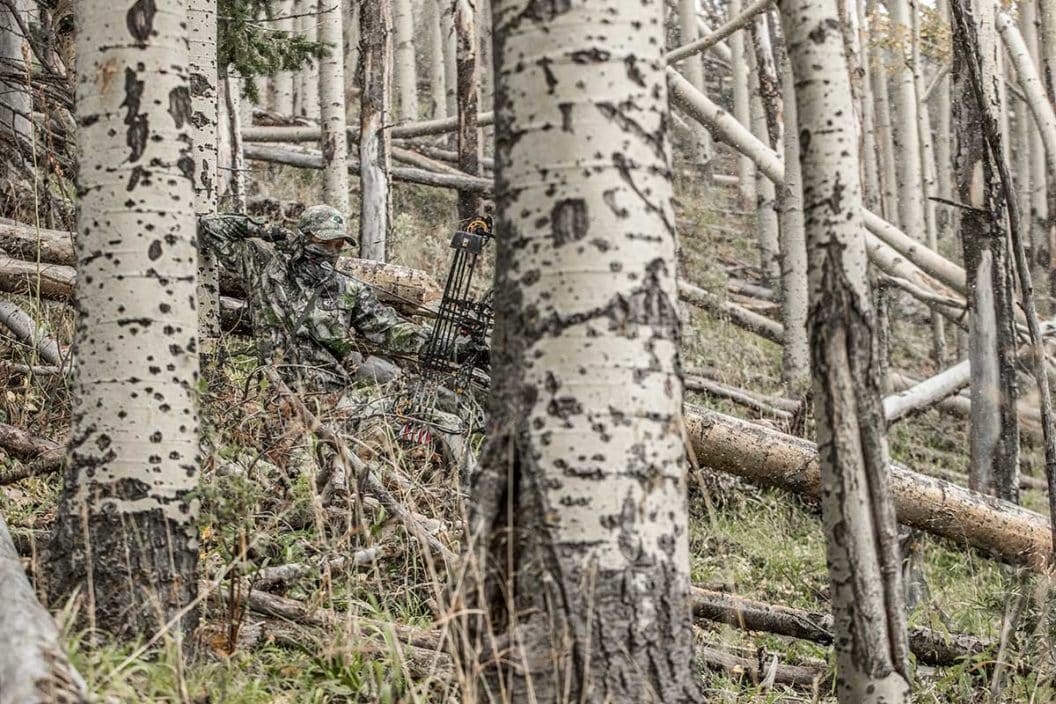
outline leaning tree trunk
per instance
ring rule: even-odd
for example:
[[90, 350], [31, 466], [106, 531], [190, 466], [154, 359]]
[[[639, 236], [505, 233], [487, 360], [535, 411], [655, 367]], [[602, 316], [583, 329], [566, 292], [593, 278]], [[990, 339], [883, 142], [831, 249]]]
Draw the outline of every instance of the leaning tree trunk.
[[400, 122], [417, 120], [419, 116], [419, 109], [417, 89], [417, 73], [415, 60], [414, 27], [411, 0], [394, 0], [393, 9], [393, 17], [395, 34], [394, 79], [398, 99], [397, 118]]
[[377, 0], [361, 4], [360, 15], [360, 80], [361, 98], [359, 151], [361, 204], [360, 215], [360, 258], [385, 262], [387, 258], [389, 236], [392, 226], [392, 199], [390, 178], [391, 158], [391, 139], [388, 131], [391, 75], [390, 62], [392, 54], [391, 27], [392, 21], [391, 0]]
[[473, 493], [470, 543], [486, 580], [467, 597], [488, 614], [470, 631], [467, 679], [475, 679], [482, 666], [493, 692], [501, 680], [510, 701], [646, 703], [700, 702], [690, 620], [685, 455], [681, 426], [675, 238], [663, 49], [662, 1], [585, 0], [574, 4], [541, 4], [526, 14], [523, 0], [501, 0], [494, 5], [496, 43], [497, 301], [491, 432]]
[[[478, 123], [480, 78], [479, 49], [476, 27], [476, 3], [482, 0], [454, 0], [454, 22], [457, 39], [457, 88], [458, 128], [457, 139], [459, 167], [466, 174], [479, 175], [482, 157], [482, 148]], [[459, 191], [458, 210], [460, 220], [470, 218], [478, 214], [480, 202], [477, 192]]]
[[[979, 491], [988, 492], [996, 488], [999, 496], [1011, 500], [1018, 498], [1018, 421], [1015, 408], [1017, 382], [1014, 295], [1005, 222], [1005, 209], [992, 156], [988, 153], [983, 130], [983, 119], [967, 75], [961, 72], [964, 55], [963, 37], [955, 33], [953, 71], [954, 119], [958, 136], [957, 161], [958, 201], [970, 206], [960, 210], [960, 232], [969, 289], [970, 330], [969, 351], [972, 371], [969, 485]], [[976, 3], [981, 57], [989, 86], [987, 99], [996, 109], [997, 95], [993, 87], [996, 51], [995, 8], [985, 0]]]
[[324, 164], [323, 175], [323, 200], [347, 217], [350, 210], [348, 186], [347, 152], [348, 154], [346, 111], [344, 99], [344, 66], [341, 45], [343, 36], [341, 7], [332, 0], [317, 0], [319, 42], [328, 48], [329, 53], [320, 60], [318, 89], [321, 115], [321, 150]]
[[148, 637], [173, 620], [176, 633], [192, 631], [196, 611], [188, 608], [197, 592], [198, 498], [194, 496], [198, 474], [196, 259], [190, 159], [193, 109], [186, 67], [189, 62], [185, 0], [173, 0], [156, 12], [148, 3], [118, 4], [104, 0], [81, 0], [77, 5], [77, 94], [80, 208], [76, 244], [78, 277], [71, 420], [66, 472], [52, 544], [51, 585], [56, 600], [79, 591], [90, 626], [122, 636]]
[[858, 145], [853, 122], [832, 117], [853, 114], [853, 103], [836, 0], [782, 0], [781, 5], [789, 53], [795, 73], [809, 270], [811, 312], [809, 330], [814, 376], [814, 400], [822, 481], [822, 502], [836, 639], [837, 691], [840, 702], [909, 702], [908, 646], [895, 513], [888, 486], [888, 454], [873, 332], [875, 323], [867, 275], [867, 260], [863, 232]]
[[[218, 200], [217, 177], [218, 136], [217, 5], [216, 0], [187, 0], [188, 8], [187, 21], [190, 47], [189, 80], [191, 86], [193, 159], [194, 212], [197, 218], [216, 212]], [[209, 251], [201, 251], [198, 260], [198, 283], [199, 353], [206, 356], [215, 354], [220, 331], [219, 294], [219, 269], [215, 257]]]
[[28, 145], [32, 142], [30, 117], [32, 110], [29, 69], [26, 65], [23, 50], [26, 42], [16, 16], [21, 18], [23, 24], [27, 24], [28, 15], [26, 8], [27, 0], [13, 0], [10, 4], [0, 3], [0, 70], [12, 77], [0, 80], [0, 132]]

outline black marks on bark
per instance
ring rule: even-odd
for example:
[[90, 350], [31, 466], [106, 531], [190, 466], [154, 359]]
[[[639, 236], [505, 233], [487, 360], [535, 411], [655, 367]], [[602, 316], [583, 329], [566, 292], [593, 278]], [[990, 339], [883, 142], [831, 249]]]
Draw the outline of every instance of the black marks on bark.
[[120, 106], [127, 109], [123, 124], [127, 125], [126, 138], [126, 143], [130, 150], [129, 161], [135, 162], [144, 154], [149, 133], [149, 124], [147, 114], [140, 111], [141, 104], [145, 83], [137, 78], [136, 72], [130, 67], [125, 68], [125, 98]]
[[180, 86], [169, 92], [169, 105], [168, 112], [172, 117], [177, 128], [181, 128], [186, 124], [190, 123], [193, 112], [190, 89], [186, 86]]
[[841, 35], [839, 22], [834, 17], [827, 18], [808, 34], [811, 41], [818, 45], [825, 44], [827, 34], [830, 30], [838, 35]]
[[644, 88], [646, 85], [645, 77], [638, 65], [638, 59], [635, 55], [630, 55], [624, 59], [624, 64], [628, 77], [637, 85]]
[[658, 158], [665, 163], [667, 162], [666, 141], [667, 130], [666, 121], [662, 120], [656, 131], [650, 131], [644, 128], [628, 114], [635, 105], [628, 102], [616, 104], [609, 102], [597, 102], [596, 107], [603, 116], [618, 123], [622, 130], [638, 137], [647, 143]]
[[588, 233], [590, 226], [586, 201], [577, 197], [558, 201], [552, 209], [550, 219], [553, 244], [556, 248], [572, 242], [576, 242], [584, 238]]
[[186, 153], [181, 155], [177, 162], [177, 166], [184, 177], [193, 180], [194, 172], [194, 161], [192, 157]]
[[548, 90], [548, 94], [554, 94], [554, 90], [558, 84], [558, 81], [551, 68], [552, 60], [547, 57], [543, 57], [538, 62], [539, 67], [542, 69]]
[[153, 240], [148, 248], [148, 256], [151, 261], [155, 261], [161, 257], [162, 251], [162, 246], [160, 240]]
[[535, 22], [550, 22], [558, 16], [570, 10], [572, 6], [572, 0], [532, 0], [522, 13], [521, 20], [527, 20]]
[[570, 57], [573, 63], [584, 65], [607, 62], [611, 57], [611, 53], [601, 48], [594, 47], [586, 50], [571, 52]]
[[571, 417], [583, 414], [583, 408], [579, 401], [573, 397], [555, 397], [548, 403], [547, 410], [548, 415], [553, 416], [567, 422]]
[[[608, 189], [603, 192], [603, 200], [613, 213], [619, 219], [625, 219], [630, 215], [630, 211], [616, 202], [617, 189]], [[603, 249], [599, 246], [600, 251], [606, 251], [607, 246]]]
[[572, 117], [573, 104], [568, 102], [558, 103], [558, 107], [561, 113], [562, 119], [562, 131], [571, 133], [573, 132]]
[[156, 12], [156, 5], [154, 0], [136, 0], [126, 15], [126, 24], [129, 31], [140, 44], [146, 44], [153, 32], [154, 19]]

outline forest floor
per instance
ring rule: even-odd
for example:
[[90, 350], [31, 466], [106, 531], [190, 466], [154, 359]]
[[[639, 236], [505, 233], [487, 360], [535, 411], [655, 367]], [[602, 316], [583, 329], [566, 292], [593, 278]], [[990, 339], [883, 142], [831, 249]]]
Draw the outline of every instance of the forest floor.
[[[459, 682], [438, 661], [414, 655], [390, 634], [388, 624], [404, 624], [431, 633], [446, 604], [446, 582], [396, 522], [373, 502], [323, 505], [314, 489], [313, 442], [263, 381], [244, 341], [231, 338], [220, 378], [204, 396], [204, 429], [212, 451], [203, 468], [201, 576], [205, 593], [195, 656], [188, 660], [171, 639], [88, 649], [85, 632], [66, 630], [74, 662], [103, 702], [456, 702]], [[695, 584], [759, 600], [821, 612], [829, 611], [824, 543], [818, 507], [779, 491], [759, 489], [734, 480], [691, 485], [691, 573]], [[997, 639], [1005, 610], [1017, 590], [1031, 587], [1011, 569], [959, 545], [916, 535], [929, 594], [911, 613], [910, 624]], [[724, 297], [728, 276], [753, 277], [752, 216], [737, 210], [732, 188], [703, 192], [683, 176], [676, 187], [684, 272], [689, 281]], [[403, 448], [381, 422], [353, 448], [409, 482], [392, 492], [455, 549], [464, 507], [457, 478], [438, 454]], [[682, 365], [708, 369], [715, 378], [753, 391], [780, 395], [781, 348], [701, 310], [690, 310]], [[397, 187], [394, 261], [436, 273], [446, 268], [454, 195], [406, 185]], [[922, 473], [966, 471], [968, 423], [933, 410], [896, 424], [889, 437], [893, 458]], [[68, 422], [68, 394], [62, 379], [10, 382], [0, 402], [3, 420], [61, 442]], [[700, 621], [700, 642], [764, 662], [832, 666], [831, 648]], [[246, 589], [259, 568], [346, 556], [371, 547], [377, 549], [353, 569], [314, 569], [271, 590], [306, 607], [296, 619], [283, 619], [250, 602]], [[949, 668], [917, 668], [915, 702], [985, 702], [992, 652]], [[51, 524], [60, 478], [51, 475], [0, 488], [0, 510], [17, 536], [39, 537]], [[775, 686], [701, 668], [708, 702], [832, 702], [831, 676], [813, 688]], [[921, 377], [933, 374], [926, 311], [899, 298], [892, 313], [891, 365]], [[314, 175], [277, 170], [268, 173], [269, 196], [310, 203], [318, 196]], [[1011, 676], [1003, 701], [1051, 701], [1055, 693], [1030, 673]], [[720, 399], [689, 393], [688, 401], [787, 430], [780, 419], [764, 417]], [[71, 338], [71, 314], [60, 305], [25, 301], [44, 314], [64, 342]], [[1038, 449], [1028, 442], [1023, 457], [1024, 471], [1038, 475], [1042, 466]], [[52, 606], [68, 625], [80, 602]], [[1043, 511], [1044, 495], [1027, 490], [1022, 502]], [[1020, 631], [1030, 634], [1037, 615], [1027, 610]], [[26, 351], [6, 345], [14, 359], [23, 359]], [[377, 387], [360, 390], [365, 397], [387, 392]], [[337, 412], [324, 411], [326, 422], [342, 421]], [[353, 517], [357, 510], [365, 517], [366, 530]]]

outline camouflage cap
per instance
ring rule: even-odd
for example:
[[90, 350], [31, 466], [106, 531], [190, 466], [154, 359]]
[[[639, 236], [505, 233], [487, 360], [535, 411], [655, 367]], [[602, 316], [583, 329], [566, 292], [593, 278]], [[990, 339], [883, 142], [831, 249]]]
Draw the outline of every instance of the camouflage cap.
[[349, 235], [347, 231], [345, 218], [334, 208], [324, 205], [317, 205], [306, 209], [298, 220], [298, 229], [305, 235], [309, 235], [319, 240], [328, 241], [342, 239], [352, 244], [356, 242], [355, 238]]

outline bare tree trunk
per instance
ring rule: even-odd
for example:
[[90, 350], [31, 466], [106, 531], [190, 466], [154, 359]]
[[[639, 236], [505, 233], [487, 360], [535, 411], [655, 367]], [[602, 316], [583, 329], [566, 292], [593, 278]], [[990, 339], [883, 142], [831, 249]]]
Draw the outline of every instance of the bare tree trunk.
[[[1035, 245], [1035, 261], [1042, 269], [1047, 270], [1052, 259], [1049, 240], [1049, 185], [1052, 179], [1047, 172], [1045, 150], [1040, 131], [1036, 129], [1030, 129], [1030, 167], [1031, 175], [1030, 208], [1023, 213], [1030, 213], [1031, 238]], [[1038, 44], [1038, 25], [1036, 4], [1032, 2], [1024, 2], [1020, 8], [1024, 40], [1027, 46], [1029, 55], [1035, 67], [1040, 66], [1040, 52]]]
[[[697, 163], [704, 171], [705, 175], [709, 172], [713, 149], [709, 132], [702, 125], [693, 125], [691, 131], [694, 142], [689, 156], [690, 160]], [[682, 44], [686, 44], [699, 38], [699, 30], [696, 14], [696, 0], [678, 0], [678, 10], [680, 30], [679, 36]], [[687, 58], [683, 63], [683, 71], [688, 81], [699, 90], [706, 92], [705, 88], [704, 69], [702, 57], [698, 54]]]
[[[217, 0], [187, 0], [190, 61], [188, 66], [191, 89], [193, 158], [194, 212], [197, 217], [214, 213], [217, 207], [218, 104], [217, 81]], [[198, 257], [198, 305], [199, 329], [198, 352], [204, 356], [215, 354], [220, 331], [218, 265], [213, 254], [202, 251]]]
[[[949, 201], [954, 200], [953, 187], [953, 166], [951, 128], [951, 79], [947, 71], [937, 90], [935, 117], [937, 122], [935, 145], [936, 179], [937, 195]], [[943, 242], [950, 241], [954, 231], [955, 212], [949, 207], [936, 208], [936, 231], [938, 240]], [[938, 3], [940, 20], [947, 22], [949, 13], [948, 4], [944, 1]]]
[[[457, 38], [457, 64], [458, 114], [459, 120], [458, 139], [459, 169], [467, 174], [480, 175], [482, 150], [477, 117], [479, 108], [479, 49], [476, 28], [476, 3], [482, 0], [453, 0], [455, 30]], [[458, 201], [459, 220], [470, 218], [479, 213], [480, 205], [478, 194], [474, 192], [460, 191]]]
[[479, 63], [481, 104], [484, 108], [491, 109], [494, 101], [494, 76], [493, 37], [493, 20], [490, 0], [477, 0], [477, 25], [479, 48]]
[[814, 377], [814, 399], [822, 483], [822, 509], [830, 577], [837, 662], [837, 694], [841, 702], [910, 702], [908, 646], [895, 513], [888, 485], [888, 455], [873, 334], [875, 322], [866, 272], [867, 258], [862, 234], [859, 156], [853, 122], [833, 119], [835, 114], [853, 115], [853, 104], [836, 0], [781, 0], [785, 31], [796, 82], [811, 302], [810, 339]]
[[359, 26], [360, 0], [341, 0], [343, 8], [343, 44], [345, 88], [346, 122], [351, 123], [355, 117], [355, 109], [359, 99], [359, 91], [357, 83], [360, 52], [359, 53], [360, 37]]
[[[882, 215], [889, 221], [900, 227], [905, 227], [901, 220], [897, 171], [888, 83], [888, 65], [884, 52], [879, 52], [872, 63], [870, 79], [876, 113], [875, 122], [880, 162], [879, 174], [883, 205]], [[876, 0], [866, 0], [866, 11], [871, 23], [876, 16]]]
[[864, 201], [867, 207], [875, 212], [882, 212], [882, 196], [880, 176], [880, 163], [875, 122], [876, 109], [871, 79], [873, 73], [872, 66], [874, 61], [866, 32], [863, 0], [848, 0], [850, 7], [846, 10], [848, 17], [854, 17], [856, 22], [857, 38], [862, 74], [860, 82], [861, 90], [861, 112], [864, 182]]
[[419, 107], [417, 89], [417, 73], [415, 55], [413, 14], [410, 0], [394, 0], [395, 62], [394, 81], [398, 97], [397, 119], [401, 122], [419, 120]]
[[[313, 59], [302, 67], [298, 74], [298, 83], [296, 97], [299, 101], [299, 114], [304, 117], [315, 120], [320, 118], [319, 89], [319, 59]], [[297, 19], [298, 33], [304, 39], [311, 42], [318, 42], [318, 25], [316, 11], [316, 4], [314, 0], [295, 0]]]
[[[969, 353], [972, 370], [971, 396], [972, 408], [970, 443], [970, 487], [987, 493], [996, 487], [1000, 497], [1014, 500], [1018, 497], [1018, 421], [1015, 410], [1016, 387], [1015, 364], [1014, 296], [1005, 223], [1005, 210], [1000, 194], [992, 156], [988, 154], [983, 131], [983, 118], [963, 65], [965, 58], [964, 38], [954, 34], [954, 117], [958, 138], [957, 168], [958, 200], [972, 208], [961, 210], [960, 232], [969, 287], [970, 332]], [[977, 0], [980, 10], [979, 47], [988, 81], [995, 80], [996, 53], [995, 9], [984, 0]], [[996, 108], [998, 95], [991, 85], [987, 98]]]
[[[1025, 101], [1017, 100], [1015, 104], [1015, 135], [1014, 140], [1016, 185], [1020, 212], [1024, 215], [1030, 250], [1031, 263], [1037, 263], [1039, 250], [1038, 232], [1030, 215], [1032, 194], [1031, 135], [1033, 124], [1029, 106]], [[1023, 3], [1019, 8], [1019, 27], [1021, 37], [1025, 40], [1030, 31], [1035, 12], [1032, 3]], [[1010, 60], [1011, 72], [1015, 74], [1015, 81], [1018, 81], [1018, 71], [1015, 67], [1015, 60]]]
[[192, 159], [192, 97], [185, 66], [189, 64], [186, 0], [174, 0], [156, 14], [142, 3], [131, 6], [100, 0], [81, 0], [77, 5], [77, 98], [80, 208], [76, 246], [79, 276], [71, 427], [66, 474], [51, 549], [51, 589], [56, 600], [79, 590], [91, 629], [129, 637], [147, 638], [172, 621], [174, 634], [192, 632], [196, 618], [191, 606], [197, 589], [198, 500], [195, 496], [199, 465], [197, 400], [195, 219], [189, 207], [194, 193], [186, 161]]
[[899, 225], [910, 237], [927, 242], [923, 200], [923, 181], [921, 169], [918, 111], [912, 71], [910, 69], [911, 59], [908, 39], [911, 35], [911, 7], [908, 0], [889, 0], [894, 45], [890, 51], [894, 86], [892, 98], [895, 117], [892, 121], [894, 146], [897, 156], [896, 166], [899, 208]]
[[318, 90], [321, 114], [321, 149], [324, 163], [323, 178], [323, 198], [326, 203], [339, 211], [347, 218], [350, 212], [347, 159], [348, 154], [346, 108], [344, 101], [344, 69], [341, 45], [343, 39], [341, 7], [332, 0], [317, 0], [318, 34], [319, 41], [328, 48], [329, 54], [320, 60]]
[[360, 142], [359, 146], [361, 191], [360, 228], [360, 258], [387, 262], [389, 236], [392, 226], [392, 198], [390, 181], [391, 137], [388, 129], [389, 117], [392, 44], [391, 39], [391, 0], [377, 0], [361, 4], [360, 21], [361, 48], [360, 67], [361, 109], [360, 114]]
[[27, 0], [13, 0], [12, 4], [0, 3], [0, 67], [18, 77], [13, 80], [5, 79], [0, 82], [0, 130], [27, 144], [32, 142], [30, 116], [32, 109], [29, 68], [26, 64], [24, 55], [25, 41], [15, 15], [19, 15], [24, 23], [28, 17]]
[[0, 515], [0, 633], [4, 634], [5, 647], [0, 654], [0, 704], [77, 704], [88, 701], [85, 683], [67, 658], [59, 631], [50, 614], [39, 602], [36, 594], [24, 572], [4, 519]]
[[[734, 104], [734, 117], [746, 128], [751, 128], [749, 97], [750, 92], [744, 36], [744, 32], [737, 32], [730, 37], [731, 51], [733, 56], [732, 67], [732, 88]], [[755, 166], [749, 157], [739, 153], [737, 157], [738, 191], [741, 207], [754, 207], [756, 200], [755, 183], [756, 185]], [[729, 19], [737, 18], [741, 11], [741, 0], [729, 0]]]
[[784, 113], [784, 149], [785, 183], [779, 188], [782, 286], [781, 292], [782, 320], [785, 329], [782, 370], [785, 387], [796, 397], [804, 396], [810, 385], [810, 353], [807, 335], [808, 294], [807, 273], [807, 259], [802, 198], [802, 180], [799, 162], [799, 140], [794, 78], [787, 54], [783, 49], [781, 73]]
[[[760, 254], [760, 268], [764, 282], [775, 285], [780, 281], [779, 225], [776, 207], [776, 190], [774, 182], [757, 170], [755, 187], [756, 197], [756, 217], [755, 222], [757, 242]], [[749, 104], [751, 119], [751, 131], [761, 141], [773, 149], [777, 146], [772, 137], [768, 122], [766, 109], [763, 98], [764, 83], [760, 80], [762, 72], [754, 42], [749, 41], [746, 50], [748, 56], [749, 78]]]
[[[294, 115], [294, 75], [292, 71], [283, 70], [276, 73], [272, 79], [272, 92], [270, 98], [270, 110], [285, 116]], [[295, 28], [295, 21], [293, 17], [294, 7], [294, 0], [278, 0], [275, 4], [275, 20], [274, 24], [277, 31], [292, 34]]]
[[[466, 679], [477, 680], [481, 666], [492, 692], [501, 684], [511, 701], [643, 703], [700, 702], [690, 621], [685, 454], [680, 427], [682, 386], [677, 369], [676, 251], [664, 76], [661, 1], [586, 0], [577, 4], [541, 4], [528, 14], [518, 0], [496, 2], [498, 241], [493, 422], [471, 501], [470, 542], [485, 579], [467, 595], [471, 606], [487, 610], [487, 620], [474, 621], [466, 642]], [[606, 51], [597, 51], [591, 32], [605, 22]]]
[[454, 13], [455, 0], [438, 0], [441, 10], [441, 24], [443, 36], [444, 68], [446, 88], [446, 112], [448, 116], [458, 115], [458, 98], [457, 94], [458, 78], [458, 66], [457, 62], [458, 42]]
[[430, 115], [433, 119], [441, 119], [447, 117], [446, 91], [447, 93], [444, 59], [444, 40], [441, 9], [439, 4], [444, 0], [426, 0], [426, 20], [427, 24], [429, 65], [431, 106]]
[[242, 137], [242, 122], [243, 112], [240, 82], [232, 67], [231, 71], [224, 78], [224, 91], [228, 124], [231, 174], [230, 185], [231, 206], [236, 213], [245, 213], [247, 209], [246, 171]]

